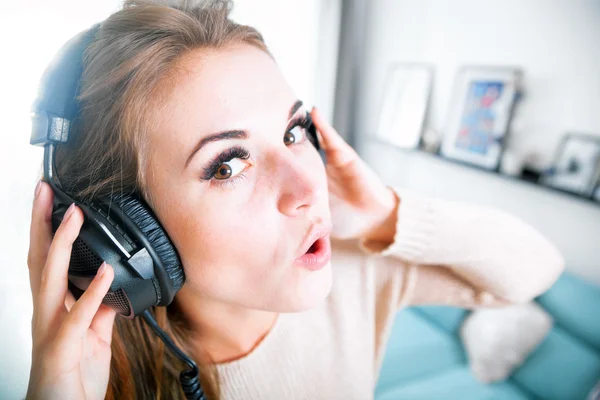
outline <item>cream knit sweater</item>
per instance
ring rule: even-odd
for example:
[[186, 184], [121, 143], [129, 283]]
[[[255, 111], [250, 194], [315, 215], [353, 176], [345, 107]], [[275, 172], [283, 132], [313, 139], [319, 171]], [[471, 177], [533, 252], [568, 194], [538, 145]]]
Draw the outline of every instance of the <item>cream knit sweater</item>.
[[316, 400], [363, 400], [372, 399], [389, 332], [396, 313], [401, 307], [419, 304], [442, 304], [468, 307], [493, 306], [527, 301], [547, 290], [562, 272], [565, 262], [555, 247], [534, 229], [508, 214], [487, 208], [442, 200], [402, 195], [394, 189], [401, 200], [394, 242], [386, 248], [363, 240], [332, 241], [333, 288], [327, 299], [317, 308], [302, 313], [280, 314], [272, 329], [251, 353], [238, 360], [217, 365], [223, 400]]

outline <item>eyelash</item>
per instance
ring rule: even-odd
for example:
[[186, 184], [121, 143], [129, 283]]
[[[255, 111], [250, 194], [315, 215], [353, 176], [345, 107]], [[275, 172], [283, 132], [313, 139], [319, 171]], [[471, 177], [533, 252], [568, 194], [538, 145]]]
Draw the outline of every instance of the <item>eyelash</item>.
[[[248, 150], [240, 146], [236, 146], [222, 152], [213, 159], [204, 169], [204, 173], [201, 178], [202, 180], [207, 181], [213, 180], [219, 168], [223, 163], [228, 162], [236, 158], [246, 160], [250, 158], [250, 154]], [[308, 129], [312, 123], [312, 120], [309, 113], [305, 113], [294, 118], [291, 122], [289, 129], [286, 130], [286, 133], [296, 127], [299, 126], [306, 130], [303, 140], [293, 144], [300, 144], [308, 140]], [[245, 176], [243, 172], [238, 175], [229, 179], [215, 180], [217, 184], [225, 186], [235, 184], [238, 178], [242, 178]]]
[[228, 162], [236, 158], [247, 160], [250, 156], [249, 151], [244, 148], [239, 146], [235, 146], [222, 152], [210, 162], [208, 166], [204, 168], [204, 173], [202, 179], [207, 181], [212, 179], [217, 172], [219, 168], [223, 163]]
[[304, 139], [300, 142], [294, 144], [297, 144], [302, 143], [306, 140], [308, 139], [308, 130], [312, 123], [312, 118], [311, 120], [310, 114], [306, 113], [298, 116], [293, 119], [289, 129], [285, 132], [291, 131], [294, 128], [298, 126], [304, 128], [305, 132]]

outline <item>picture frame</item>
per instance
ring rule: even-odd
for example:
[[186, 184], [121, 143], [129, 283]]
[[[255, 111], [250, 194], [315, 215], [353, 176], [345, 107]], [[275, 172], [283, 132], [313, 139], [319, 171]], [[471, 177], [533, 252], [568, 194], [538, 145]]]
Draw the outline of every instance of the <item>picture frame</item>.
[[563, 137], [557, 149], [552, 166], [543, 175], [541, 180], [543, 184], [550, 186], [557, 189], [577, 194], [581, 196], [594, 199], [600, 201], [600, 136], [576, 133], [569, 133]]
[[592, 192], [592, 200], [594, 200], [599, 203], [600, 203], [600, 165], [598, 168], [598, 175], [599, 175], [595, 186]]
[[376, 136], [379, 140], [392, 144], [397, 147], [408, 149], [414, 149], [419, 146], [426, 120], [433, 82], [433, 68], [430, 64], [412, 63], [395, 63], [389, 68], [385, 81]]
[[464, 66], [458, 72], [455, 80], [444, 128], [440, 152], [442, 156], [489, 170], [498, 170], [505, 142], [516, 106], [522, 94], [523, 71], [518, 67], [470, 66]]

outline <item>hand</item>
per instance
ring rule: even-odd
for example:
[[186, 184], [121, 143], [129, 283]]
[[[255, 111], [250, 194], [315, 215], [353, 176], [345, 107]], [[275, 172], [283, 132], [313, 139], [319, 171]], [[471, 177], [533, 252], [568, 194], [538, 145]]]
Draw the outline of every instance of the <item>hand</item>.
[[41, 181], [33, 207], [30, 235], [30, 245], [28, 257], [28, 264], [33, 302], [32, 335], [33, 342], [32, 362], [27, 399], [104, 399], [108, 384], [111, 356], [111, 337], [115, 312], [101, 303], [111, 284], [114, 274], [111, 266], [105, 263], [85, 292], [77, 302], [68, 290], [68, 269], [72, 246], [83, 223], [83, 213], [74, 205], [69, 216], [65, 217], [53, 238], [51, 224], [53, 194], [49, 185]]
[[396, 214], [399, 200], [390, 188], [385, 186], [375, 172], [361, 159], [353, 148], [345, 142], [332, 126], [327, 123], [317, 109], [313, 108], [311, 116], [320, 137], [320, 142], [326, 154], [327, 163], [326, 168], [333, 228], [332, 237], [343, 239], [364, 237], [371, 240], [392, 241], [395, 230]]

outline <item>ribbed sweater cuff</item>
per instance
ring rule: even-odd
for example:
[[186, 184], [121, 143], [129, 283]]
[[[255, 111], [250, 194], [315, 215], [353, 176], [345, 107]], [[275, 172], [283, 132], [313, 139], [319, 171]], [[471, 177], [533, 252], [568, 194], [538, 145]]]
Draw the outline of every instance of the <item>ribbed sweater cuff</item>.
[[362, 251], [368, 254], [378, 256], [396, 256], [410, 262], [419, 262], [424, 259], [431, 246], [434, 241], [434, 236], [436, 231], [435, 226], [434, 208], [431, 202], [427, 199], [405, 195], [401, 195], [397, 188], [391, 187], [400, 200], [397, 218], [395, 235], [392, 243], [385, 247], [380, 243], [367, 240], [363, 237], [359, 239], [359, 246]]

